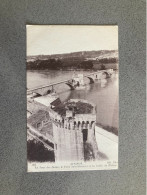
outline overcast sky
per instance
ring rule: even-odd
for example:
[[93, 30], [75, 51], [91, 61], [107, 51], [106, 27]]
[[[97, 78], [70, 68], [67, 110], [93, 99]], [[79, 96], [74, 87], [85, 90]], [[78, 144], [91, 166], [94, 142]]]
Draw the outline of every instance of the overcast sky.
[[105, 50], [117, 50], [118, 48], [118, 27], [116, 26], [101, 26], [81, 25], [27, 25], [27, 55], [44, 55], [57, 54], [74, 52], [79, 51]]

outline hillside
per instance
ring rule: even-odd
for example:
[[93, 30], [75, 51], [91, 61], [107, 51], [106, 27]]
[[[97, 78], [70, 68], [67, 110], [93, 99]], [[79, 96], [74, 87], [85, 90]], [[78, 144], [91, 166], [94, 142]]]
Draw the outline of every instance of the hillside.
[[104, 58], [111, 57], [118, 58], [118, 51], [116, 50], [100, 50], [98, 51], [84, 51], [69, 53], [62, 54], [46, 55], [41, 55], [31, 56], [27, 56], [27, 61], [42, 60], [50, 59], [54, 58], [58, 59], [71, 58]]
[[102, 50], [98, 51], [83, 51], [71, 53], [62, 54], [46, 55], [28, 56], [27, 59], [27, 69], [93, 69], [96, 63], [98, 68], [100, 68], [100, 65], [105, 64], [111, 64], [118, 63], [118, 51], [114, 50]]

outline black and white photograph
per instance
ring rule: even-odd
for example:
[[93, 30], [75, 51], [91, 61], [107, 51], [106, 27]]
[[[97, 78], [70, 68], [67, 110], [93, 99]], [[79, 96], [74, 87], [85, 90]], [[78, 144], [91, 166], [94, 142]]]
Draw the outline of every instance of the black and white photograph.
[[27, 41], [26, 62], [27, 86], [26, 92], [27, 100], [27, 158], [28, 172], [70, 171], [93, 170], [109, 170], [118, 169], [118, 153], [119, 117], [119, 73], [118, 26], [114, 25], [26, 25]]

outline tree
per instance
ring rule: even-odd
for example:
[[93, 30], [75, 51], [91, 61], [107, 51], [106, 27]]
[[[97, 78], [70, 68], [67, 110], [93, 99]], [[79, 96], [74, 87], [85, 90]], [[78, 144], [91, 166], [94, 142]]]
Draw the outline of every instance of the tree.
[[84, 69], [92, 69], [93, 68], [93, 64], [92, 61], [82, 61], [80, 67]]
[[101, 64], [101, 70], [105, 70], [106, 69], [104, 64]]

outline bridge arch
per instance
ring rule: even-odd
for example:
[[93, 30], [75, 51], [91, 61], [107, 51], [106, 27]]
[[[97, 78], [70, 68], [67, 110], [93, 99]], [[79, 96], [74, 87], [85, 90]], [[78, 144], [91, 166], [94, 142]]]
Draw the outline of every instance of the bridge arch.
[[109, 78], [110, 76], [108, 72], [106, 71], [102, 72], [106, 75], [106, 78]]
[[64, 83], [69, 86], [71, 90], [74, 90], [75, 88], [72, 84], [68, 83]]
[[86, 77], [90, 80], [90, 84], [94, 83], [94, 79], [89, 76]]

